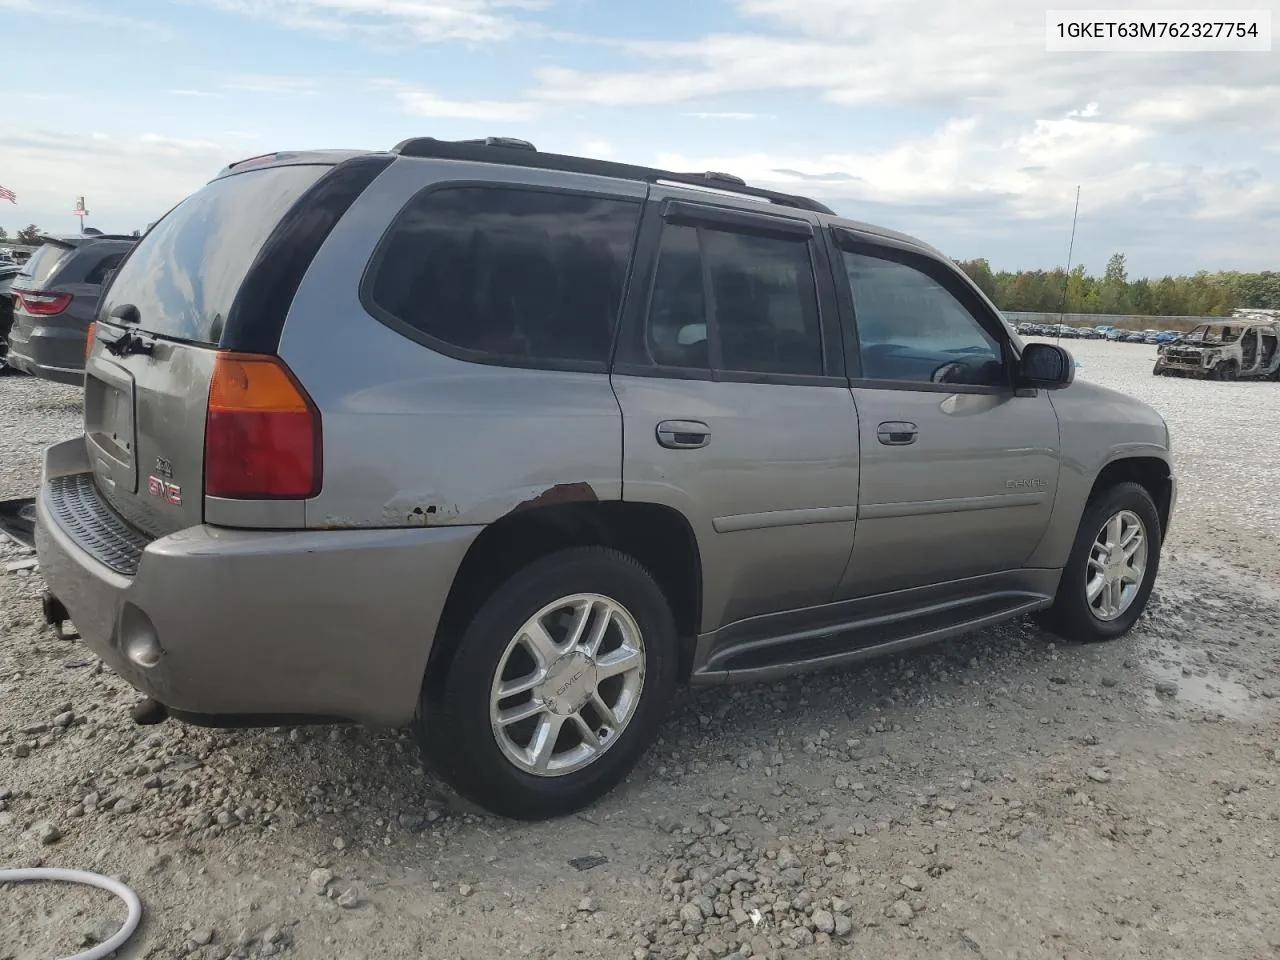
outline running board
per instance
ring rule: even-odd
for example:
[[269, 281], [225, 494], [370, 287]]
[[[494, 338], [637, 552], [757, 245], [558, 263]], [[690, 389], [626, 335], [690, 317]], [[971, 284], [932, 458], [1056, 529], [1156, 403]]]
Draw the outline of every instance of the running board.
[[704, 664], [693, 672], [692, 682], [702, 684], [750, 680], [766, 680], [855, 662], [886, 654], [899, 652], [977, 630], [1048, 607], [1052, 602], [1051, 594], [1018, 590], [989, 593], [891, 613], [880, 612], [837, 623], [769, 636], [758, 635], [737, 643], [728, 638], [707, 645], [712, 648]]

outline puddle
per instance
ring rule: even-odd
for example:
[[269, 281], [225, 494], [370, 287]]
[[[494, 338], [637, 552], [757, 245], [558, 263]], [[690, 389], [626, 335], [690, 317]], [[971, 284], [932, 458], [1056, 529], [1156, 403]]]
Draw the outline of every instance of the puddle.
[[[1183, 675], [1182, 664], [1166, 661], [1144, 663], [1144, 670], [1152, 676], [1153, 687], [1148, 696], [1149, 703], [1163, 707], [1175, 702], [1196, 707], [1234, 719], [1244, 719], [1253, 709], [1252, 696], [1245, 687], [1236, 682], [1212, 676]], [[1154, 689], [1154, 681], [1171, 681], [1177, 684], [1177, 697], [1168, 697], [1157, 694]]]

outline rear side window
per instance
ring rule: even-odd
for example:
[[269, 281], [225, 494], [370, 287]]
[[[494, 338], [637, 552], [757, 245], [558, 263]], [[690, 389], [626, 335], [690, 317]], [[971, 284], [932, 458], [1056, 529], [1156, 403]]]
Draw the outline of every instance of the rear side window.
[[[762, 236], [717, 229], [668, 224], [663, 230], [646, 326], [647, 354], [656, 365], [738, 373], [815, 376], [824, 373], [822, 340], [814, 274], [807, 240]], [[718, 343], [718, 360], [711, 348]]]
[[16, 282], [23, 286], [38, 288], [49, 282], [55, 273], [67, 260], [74, 251], [74, 248], [52, 243], [46, 243], [40, 247], [22, 268]]
[[415, 197], [400, 215], [374, 261], [366, 289], [368, 305], [376, 315], [410, 337], [463, 358], [539, 366], [607, 362], [621, 302], [640, 209], [637, 201], [507, 187], [453, 187], [428, 191]]
[[104, 299], [101, 309], [107, 313], [125, 303], [138, 309], [140, 328], [157, 335], [198, 343], [215, 344], [245, 275], [273, 229], [301, 195], [332, 167], [325, 165], [299, 165], [266, 168], [233, 175], [211, 182], [175, 207], [148, 232], [119, 270]]
[[108, 274], [118, 268], [125, 255], [123, 252], [108, 255], [102, 258], [88, 271], [83, 282], [87, 284], [103, 284]]

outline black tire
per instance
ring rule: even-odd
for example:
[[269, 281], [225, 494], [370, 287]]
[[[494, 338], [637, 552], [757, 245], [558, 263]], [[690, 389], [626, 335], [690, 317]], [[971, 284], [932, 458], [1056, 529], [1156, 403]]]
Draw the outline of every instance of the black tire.
[[[1038, 617], [1043, 628], [1067, 640], [1087, 643], [1115, 639], [1129, 632], [1145, 609], [1158, 573], [1162, 535], [1159, 516], [1154, 501], [1145, 487], [1133, 482], [1123, 482], [1095, 494], [1086, 505], [1053, 606]], [[1112, 620], [1101, 619], [1095, 614], [1086, 596], [1086, 580], [1088, 559], [1095, 539], [1107, 521], [1124, 509], [1137, 515], [1143, 526], [1148, 550], [1145, 577], [1131, 603], [1124, 613]]]
[[14, 320], [13, 300], [6, 296], [0, 296], [0, 376], [8, 370], [7, 354], [8, 350], [8, 336]]
[[[413, 729], [428, 769], [463, 798], [494, 814], [520, 820], [540, 820], [566, 815], [588, 806], [612, 790], [634, 767], [660, 730], [676, 686], [678, 665], [677, 631], [667, 600], [651, 575], [630, 556], [606, 548], [575, 548], [551, 554], [527, 566], [501, 585], [466, 625], [440, 675], [427, 677]], [[598, 758], [582, 769], [552, 778], [525, 772], [503, 754], [490, 722], [491, 687], [507, 647], [525, 622], [546, 605], [579, 592], [600, 594], [617, 602], [633, 617], [645, 646], [644, 678], [635, 710], [625, 728]]]

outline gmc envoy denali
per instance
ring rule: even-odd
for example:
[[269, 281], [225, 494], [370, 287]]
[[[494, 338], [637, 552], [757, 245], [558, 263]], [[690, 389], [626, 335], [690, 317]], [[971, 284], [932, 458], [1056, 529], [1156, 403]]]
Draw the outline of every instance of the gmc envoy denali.
[[940, 252], [908, 236], [842, 218], [814, 200], [750, 187], [726, 173], [688, 174], [544, 153], [525, 141], [411, 139], [386, 152], [282, 152], [235, 163], [164, 216], [129, 253], [104, 293], [87, 345], [84, 436], [47, 450], [39, 499], [38, 555], [48, 583], [44, 617], [60, 629], [68, 619], [97, 655], [148, 698], [139, 717], [225, 726], [330, 721], [413, 727], [429, 771], [463, 800], [510, 818], [562, 816], [603, 796], [629, 772], [657, 733], [675, 686], [766, 679], [902, 650], [1031, 613], [1061, 636], [1084, 642], [1125, 635], [1147, 604], [1176, 493], [1165, 421], [1137, 400], [1074, 379], [1075, 363], [1060, 346], [1022, 343], [989, 300]]

